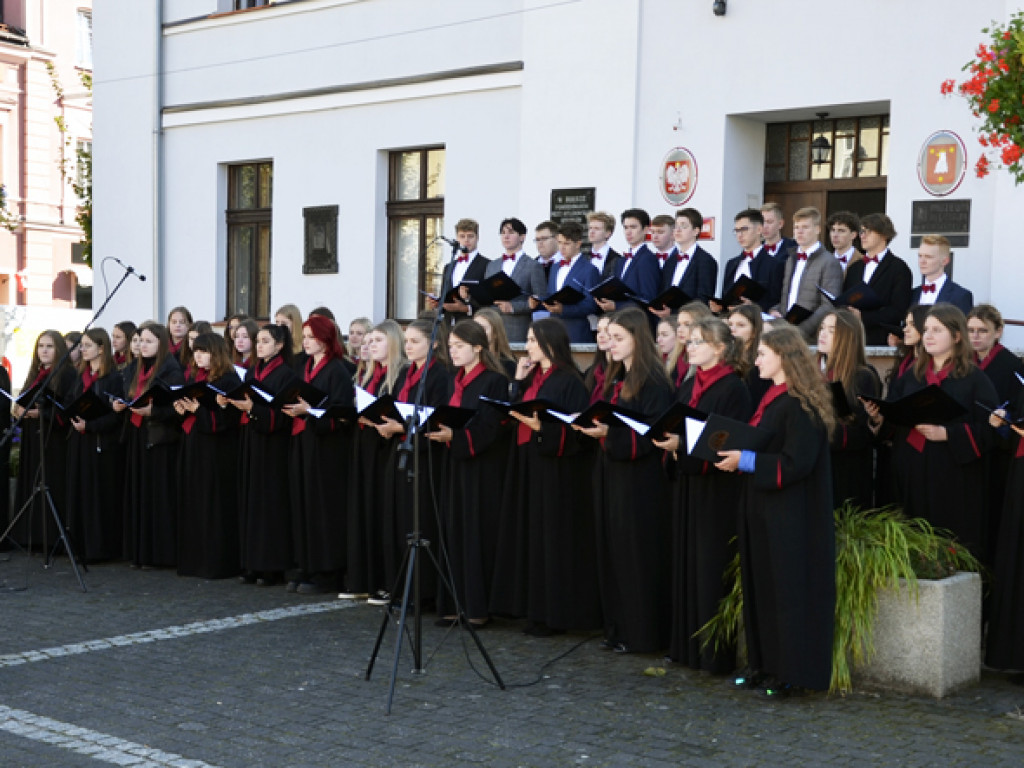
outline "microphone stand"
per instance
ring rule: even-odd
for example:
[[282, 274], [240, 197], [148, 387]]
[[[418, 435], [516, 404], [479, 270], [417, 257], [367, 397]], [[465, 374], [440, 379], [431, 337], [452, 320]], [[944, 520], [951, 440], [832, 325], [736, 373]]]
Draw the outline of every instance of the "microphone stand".
[[[19, 549], [25, 550], [11, 536], [11, 532], [25, 512], [29, 511], [26, 529], [30, 555], [31, 551], [32, 520], [36, 496], [41, 496], [49, 510], [59, 534], [52, 551], [48, 553], [45, 518], [43, 524], [43, 550], [45, 554], [44, 568], [49, 568], [52, 564], [54, 554], [59, 544], [63, 543], [74, 573], [83, 593], [87, 590], [72, 547], [46, 481], [45, 435], [43, 425], [44, 418], [41, 412], [38, 420], [40, 465], [37, 470], [37, 479], [32, 493], [12, 519], [0, 537], [0, 542], [7, 539]], [[23, 408], [21, 415], [16, 418], [0, 438], [0, 446], [6, 445], [23, 422], [26, 415], [49, 390], [49, 384], [63, 369], [80, 344], [80, 340], [69, 348], [49, 373], [33, 396]], [[136, 273], [132, 267], [126, 267], [124, 274], [82, 331], [83, 336], [90, 330], [129, 276]], [[55, 398], [48, 394], [55, 407], [60, 407]]]
[[[422, 615], [420, 550], [430, 558], [440, 582], [452, 596], [458, 613], [460, 626], [468, 630], [499, 687], [504, 691], [505, 685], [471, 622], [467, 619], [459, 602], [450, 572], [442, 568], [430, 547], [430, 541], [421, 537], [420, 482], [420, 415], [425, 395], [425, 385], [434, 354], [439, 326], [445, 316], [442, 303], [452, 287], [455, 259], [460, 247], [457, 242], [452, 242], [451, 270], [446, 271], [421, 376], [416, 389], [413, 414], [406, 420], [405, 435], [399, 448], [399, 472], [406, 470], [410, 453], [413, 458], [413, 466], [409, 476], [413, 489], [413, 531], [407, 535], [407, 547], [390, 595], [396, 595], [399, 584], [404, 584], [386, 708], [386, 713], [390, 714], [394, 695], [403, 637], [406, 633], [406, 624], [411, 596], [413, 612], [413, 630], [410, 641], [414, 662], [413, 674], [424, 674], [425, 670], [422, 666]], [[386, 608], [365, 677], [369, 682], [394, 606], [393, 599]]]

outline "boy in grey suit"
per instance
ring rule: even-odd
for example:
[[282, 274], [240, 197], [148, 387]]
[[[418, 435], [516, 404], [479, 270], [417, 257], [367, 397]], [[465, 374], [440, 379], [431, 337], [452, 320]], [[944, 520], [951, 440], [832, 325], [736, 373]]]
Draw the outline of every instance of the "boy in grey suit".
[[797, 325], [809, 343], [816, 341], [818, 326], [826, 314], [833, 309], [832, 305], [818, 289], [820, 287], [835, 296], [841, 295], [844, 274], [841, 265], [820, 242], [821, 214], [816, 208], [808, 207], [797, 210], [793, 217], [793, 231], [797, 247], [786, 262], [780, 301], [769, 313], [781, 319], [798, 305], [812, 314]]
[[490, 277], [503, 270], [522, 289], [523, 294], [508, 301], [496, 301], [493, 306], [501, 312], [508, 338], [511, 343], [525, 343], [528, 328], [532, 320], [532, 311], [529, 304], [530, 295], [546, 296], [547, 281], [544, 270], [540, 263], [523, 252], [522, 246], [526, 238], [527, 229], [524, 223], [517, 218], [509, 218], [502, 221], [499, 230], [504, 252], [502, 258], [496, 258], [487, 265], [485, 277]]

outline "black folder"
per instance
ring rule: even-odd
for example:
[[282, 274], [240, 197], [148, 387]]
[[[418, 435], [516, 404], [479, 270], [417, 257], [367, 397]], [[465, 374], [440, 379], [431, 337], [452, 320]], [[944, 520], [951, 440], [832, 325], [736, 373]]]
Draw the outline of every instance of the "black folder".
[[729, 450], [749, 450], [758, 451], [765, 447], [771, 438], [771, 433], [745, 423], [712, 412], [708, 417], [690, 453], [694, 457], [716, 464], [723, 459], [717, 452]]
[[811, 316], [813, 312], [798, 304], [794, 304], [785, 315], [784, 319], [788, 322], [794, 325], [798, 325]]
[[241, 401], [247, 396], [254, 402], [264, 402], [271, 403], [274, 395], [251, 382], [243, 382], [241, 385], [228, 392], [222, 392], [211, 386], [214, 392], [219, 394], [223, 394], [227, 399]]
[[919, 424], [945, 424], [966, 415], [967, 409], [951, 397], [937, 385], [932, 384], [894, 401], [888, 401], [874, 396], [858, 395], [864, 400], [878, 404], [882, 416], [892, 423], [907, 427], [913, 427]]
[[598, 284], [591, 289], [591, 295], [597, 299], [606, 299], [618, 302], [627, 300], [642, 301], [638, 296], [634, 295], [626, 284], [622, 282], [619, 278], [612, 276]]
[[536, 399], [511, 403], [480, 396], [481, 402], [490, 407], [497, 409], [507, 416], [513, 411], [527, 417], [539, 415], [542, 419], [552, 421], [560, 421], [557, 417], [550, 414], [551, 410], [562, 412], [555, 404], [545, 399]]
[[218, 391], [210, 387], [210, 383], [206, 381], [201, 382], [195, 382], [179, 387], [171, 389], [173, 401], [177, 401], [183, 399], [196, 399], [204, 408], [211, 409], [217, 407], [216, 398]]
[[390, 395], [382, 395], [359, 413], [359, 417], [364, 418], [374, 424], [378, 425], [383, 424], [385, 417], [401, 423], [405, 421], [404, 420], [396, 407], [394, 398]]
[[714, 300], [725, 307], [732, 307], [742, 303], [742, 299], [745, 298], [752, 302], [757, 302], [765, 295], [766, 289], [763, 285], [750, 278], [745, 275], [742, 275], [736, 279], [732, 287], [721, 299]]
[[520, 296], [523, 292], [519, 285], [509, 276], [502, 271], [499, 272], [469, 287], [470, 294], [475, 301], [482, 305], [489, 305], [499, 301], [508, 301]]
[[836, 307], [845, 307], [850, 306], [862, 311], [868, 311], [880, 308], [883, 304], [880, 298], [865, 282], [861, 282], [837, 296], [830, 293], [820, 286], [817, 286], [819, 292], [823, 295]]
[[112, 409], [106, 400], [98, 395], [91, 389], [87, 389], [79, 397], [63, 408], [65, 414], [70, 418], [80, 418], [87, 422], [89, 422], [112, 413]]
[[684, 403], [676, 401], [660, 417], [651, 424], [647, 435], [653, 439], [660, 440], [669, 433], [684, 435], [686, 418], [692, 418], [701, 421], [707, 421], [708, 414], [691, 407]]
[[297, 403], [300, 397], [311, 407], [319, 409], [328, 398], [326, 393], [300, 379], [296, 378], [283, 388], [271, 401], [271, 407], [278, 408]]
[[477, 410], [447, 405], [442, 405], [434, 408], [430, 415], [423, 423], [421, 429], [424, 433], [436, 431], [441, 426], [446, 426], [453, 430], [464, 428], [476, 413]]
[[649, 302], [645, 302], [649, 307], [660, 310], [667, 308], [673, 311], [677, 310], [684, 305], [693, 301], [693, 298], [680, 289], [678, 286], [670, 286], [669, 288], [654, 298]]
[[632, 419], [642, 422], [644, 418], [642, 414], [604, 400], [600, 400], [591, 405], [577, 416], [572, 423], [573, 425], [588, 428], [594, 427], [598, 423], [609, 423], [613, 414], [618, 413]]
[[572, 305], [577, 304], [585, 299], [585, 294], [570, 286], [567, 285], [546, 297], [534, 297], [542, 304], [559, 303], [565, 305]]

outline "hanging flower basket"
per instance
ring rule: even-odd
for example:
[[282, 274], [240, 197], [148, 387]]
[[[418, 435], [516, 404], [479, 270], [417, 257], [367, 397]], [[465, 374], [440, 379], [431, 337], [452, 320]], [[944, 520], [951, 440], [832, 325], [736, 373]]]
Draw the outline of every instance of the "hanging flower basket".
[[1016, 184], [1024, 183], [1024, 80], [1024, 12], [1016, 12], [1005, 25], [996, 23], [981, 31], [989, 37], [989, 42], [979, 44], [975, 57], [962, 68], [971, 76], [959, 83], [950, 78], [941, 84], [941, 94], [946, 95], [957, 93], [966, 99], [974, 116], [982, 121], [977, 130], [979, 143], [984, 148], [975, 166], [976, 175], [981, 178], [989, 174], [993, 168], [1004, 167], [1013, 177]]

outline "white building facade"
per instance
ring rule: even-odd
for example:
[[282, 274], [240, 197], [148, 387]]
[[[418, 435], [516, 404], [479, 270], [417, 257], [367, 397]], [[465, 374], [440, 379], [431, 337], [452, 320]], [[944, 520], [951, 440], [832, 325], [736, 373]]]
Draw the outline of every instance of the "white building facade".
[[[170, 307], [185, 303], [197, 318], [220, 320], [238, 309], [266, 318], [283, 303], [331, 307], [342, 323], [356, 316], [412, 318], [448, 249], [431, 241], [465, 216], [480, 221], [482, 253], [497, 256], [499, 221], [516, 215], [531, 227], [552, 216], [552, 191], [584, 190], [597, 209], [617, 214], [630, 207], [671, 214], [662, 179], [665, 158], [680, 146], [695, 160], [685, 202], [713, 221], [713, 236], [702, 245], [723, 263], [738, 251], [731, 232], [734, 213], [774, 198], [789, 212], [801, 206], [888, 213], [899, 234], [890, 247], [917, 272], [915, 235], [926, 225], [954, 234], [954, 279], [1013, 318], [1024, 320], [1014, 231], [1024, 209], [1024, 195], [1003, 172], [976, 179], [974, 121], [961, 97], [942, 97], [939, 84], [961, 74], [991, 20], [1004, 21], [1019, 7], [1008, 0], [832, 3], [727, 1], [724, 15], [715, 15], [712, 0], [290, 0], [269, 4], [223, 0], [105, 0], [95, 13], [94, 220], [95, 260], [114, 255], [150, 278], [120, 293], [106, 322], [164, 316]], [[919, 164], [925, 142], [939, 130], [961, 137], [965, 147], [951, 172], [966, 164], [963, 180], [940, 196], [926, 190]], [[820, 134], [831, 142], [831, 163], [810, 164], [810, 141]], [[1022, 346], [1024, 330], [1010, 329], [1009, 343]]]

